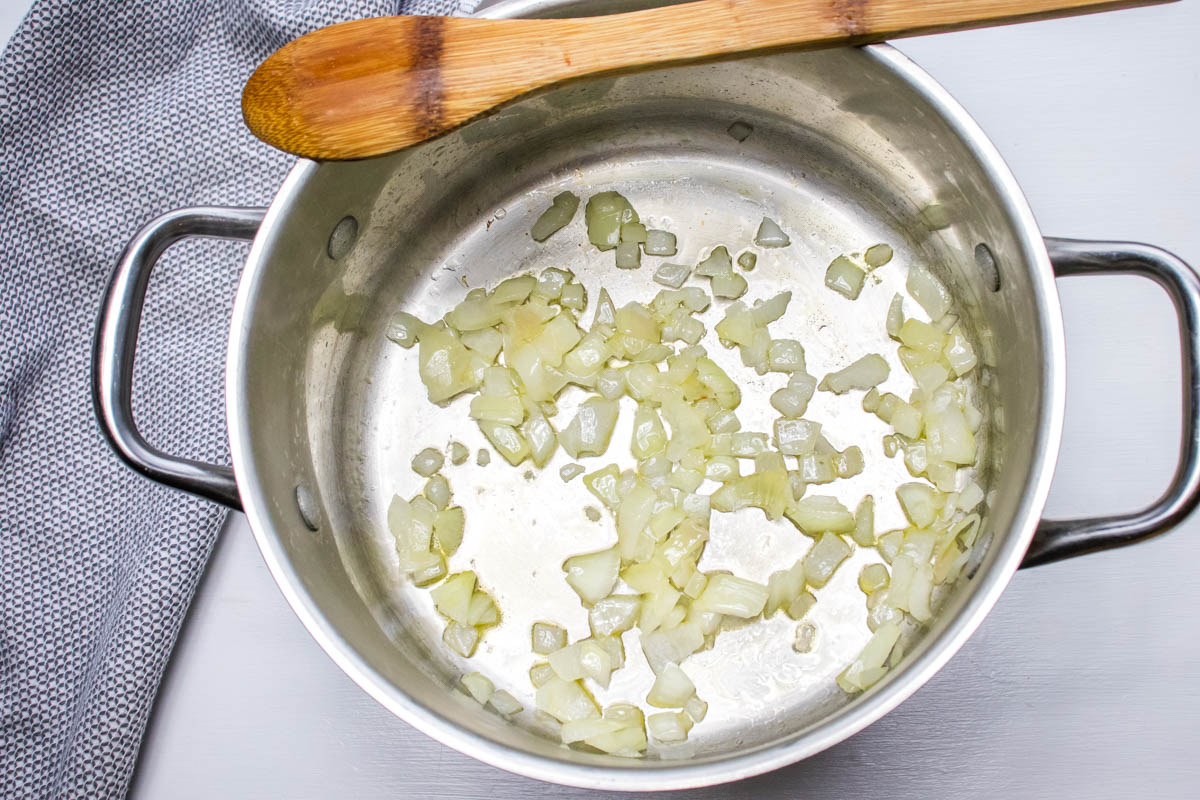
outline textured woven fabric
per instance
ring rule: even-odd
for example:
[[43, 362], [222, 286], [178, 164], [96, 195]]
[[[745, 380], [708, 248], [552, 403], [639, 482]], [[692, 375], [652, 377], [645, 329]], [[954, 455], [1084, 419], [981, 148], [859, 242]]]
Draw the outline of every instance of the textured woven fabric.
[[[224, 514], [216, 505], [158, 487], [120, 464], [101, 437], [89, 400], [90, 347], [100, 295], [123, 244], [139, 226], [160, 212], [191, 204], [265, 205], [293, 160], [255, 141], [240, 123], [239, 90], [255, 65], [287, 40], [344, 19], [400, 13], [449, 13], [466, 10], [454, 0], [39, 0], [0, 57], [0, 482], [0, 798], [119, 797], [125, 794], [158, 683]], [[191, 241], [174, 247], [160, 263], [151, 282], [135, 369], [135, 414], [147, 438], [168, 452], [227, 464], [222, 378], [228, 319], [246, 245]]]

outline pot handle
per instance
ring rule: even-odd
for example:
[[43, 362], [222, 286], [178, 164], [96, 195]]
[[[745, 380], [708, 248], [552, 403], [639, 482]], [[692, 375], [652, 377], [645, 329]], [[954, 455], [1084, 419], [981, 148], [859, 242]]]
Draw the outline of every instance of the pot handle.
[[136, 428], [132, 410], [132, 382], [138, 330], [151, 271], [162, 254], [174, 243], [193, 236], [253, 240], [267, 210], [255, 208], [195, 207], [175, 210], [152, 220], [134, 235], [119, 260], [102, 299], [93, 346], [92, 401], [102, 431], [119, 458], [136, 471], [156, 481], [223, 504], [238, 511], [242, 507], [234, 474], [230, 467], [209, 464], [166, 454], [148, 443]]
[[1170, 485], [1157, 501], [1142, 510], [1120, 515], [1070, 520], [1041, 520], [1021, 566], [1026, 567], [1048, 563], [1073, 556], [1134, 543], [1163, 533], [1175, 526], [1195, 509], [1200, 498], [1200, 330], [1200, 278], [1185, 262], [1166, 250], [1140, 243], [1087, 241], [1047, 238], [1046, 243], [1056, 276], [1100, 274], [1131, 274], [1148, 278], [1159, 284], [1171, 299], [1178, 317], [1181, 345], [1182, 389], [1182, 439], [1178, 465]]

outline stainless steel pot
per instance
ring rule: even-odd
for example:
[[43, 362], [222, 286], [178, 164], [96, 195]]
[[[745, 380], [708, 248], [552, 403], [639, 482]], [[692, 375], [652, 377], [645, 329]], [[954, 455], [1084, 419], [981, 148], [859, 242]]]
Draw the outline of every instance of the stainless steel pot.
[[[269, 209], [192, 208], [165, 214], [138, 232], [118, 264], [102, 308], [95, 345], [94, 400], [104, 433], [127, 464], [154, 480], [245, 511], [275, 580], [313, 637], [351, 678], [402, 719], [456, 749], [508, 770], [559, 783], [614, 789], [666, 789], [731, 781], [803, 759], [852, 735], [907, 698], [953, 655], [987, 613], [1017, 568], [1145, 539], [1171, 528], [1195, 507], [1200, 489], [1197, 449], [1197, 326], [1200, 286], [1189, 266], [1148, 245], [1043, 239], [1010, 172], [974, 122], [931, 78], [889, 46], [804, 54], [788, 53], [656, 71], [571, 85], [520, 102], [455, 134], [390, 157], [347, 163], [297, 162]], [[891, 352], [881, 331], [883, 312], [909, 263], [929, 263], [950, 285], [983, 359], [976, 394], [990, 410], [979, 474], [988, 487], [986, 537], [972, 570], [941, 597], [939, 613], [891, 674], [862, 696], [841, 694], [832, 679], [867, 635], [853, 568], [843, 568], [817, 604], [820, 644], [811, 654], [794, 654], [778, 620], [720, 634], [716, 647], [689, 660], [689, 671], [713, 710], [685, 747], [659, 748], [638, 762], [568, 749], [545, 737], [528, 711], [509, 724], [453, 690], [465, 664], [446, 653], [427, 594], [400, 581], [382, 519], [391, 494], [416, 491], [407, 461], [421, 446], [483, 442], [463, 414], [430, 408], [416, 382], [413, 355], [388, 343], [381, 332], [396, 307], [437, 317], [471, 286], [489, 284], [511, 272], [558, 262], [574, 265], [590, 288], [607, 285], [619, 301], [648, 292], [648, 268], [632, 276], [580, 250], [577, 237], [560, 236], [537, 248], [526, 237], [531, 220], [564, 186], [584, 195], [597, 188], [621, 187], [643, 211], [679, 232], [684, 261], [712, 242], [741, 240], [764, 211], [797, 232], [792, 248], [762, 260], [750, 279], [754, 297], [791, 287], [797, 296], [778, 333], [803, 339], [814, 371], [843, 364], [850, 353]], [[1183, 354], [1183, 439], [1179, 467], [1166, 493], [1149, 508], [1112, 518], [1040, 521], [1059, 444], [1064, 402], [1064, 355], [1056, 275], [1141, 274], [1163, 285], [1178, 310]], [[133, 353], [149, 271], [167, 246], [190, 235], [253, 239], [235, 306], [227, 362], [227, 407], [233, 469], [181, 460], [150, 447], [135, 429], [131, 409]], [[541, 475], [470, 462], [449, 476], [469, 519], [460, 564], [475, 561], [506, 615], [471, 662], [533, 706], [522, 679], [529, 664], [528, 624], [549, 606], [580, 636], [587, 621], [557, 568], [564, 555], [603, 546], [608, 529], [584, 520], [582, 488], [561, 484], [555, 462]], [[898, 257], [852, 307], [819, 287], [829, 255], [878, 241], [892, 242]], [[756, 578], [795, 558], [805, 547], [747, 517], [735, 517], [732, 533], [757, 524], [754, 555], [713, 544], [705, 558], [737, 560], [740, 572]], [[630, 9], [638, 4], [582, 0], [509, 0], [489, 9], [487, 16], [562, 16]], [[818, 400], [815, 414], [871, 454], [884, 428]], [[850, 498], [896, 484], [904, 469], [876, 455], [865, 475], [845, 483]], [[634, 700], [646, 677], [634, 664], [630, 681], [611, 690]], [[725, 132], [738, 119], [755, 130], [740, 144]], [[768, 379], [749, 378], [762, 393]]]

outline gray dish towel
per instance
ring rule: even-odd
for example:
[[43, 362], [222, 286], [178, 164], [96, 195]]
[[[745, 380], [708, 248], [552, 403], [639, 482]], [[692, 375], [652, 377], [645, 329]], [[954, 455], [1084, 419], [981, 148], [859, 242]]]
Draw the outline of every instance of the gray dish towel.
[[[239, 90], [257, 63], [282, 44], [308, 31], [346, 19], [402, 13], [455, 13], [464, 4], [453, 0], [38, 0], [0, 58], [0, 460], [0, 798], [117, 797], [125, 795], [160, 678], [224, 514], [219, 506], [153, 485], [118, 462], [101, 437], [89, 400], [90, 348], [99, 298], [117, 256], [139, 226], [161, 212], [191, 204], [262, 205], [268, 203], [293, 160], [254, 140], [240, 122]], [[227, 326], [246, 245], [189, 241], [168, 252], [152, 278], [135, 371], [135, 414], [146, 436], [168, 452], [227, 464], [222, 381]]]

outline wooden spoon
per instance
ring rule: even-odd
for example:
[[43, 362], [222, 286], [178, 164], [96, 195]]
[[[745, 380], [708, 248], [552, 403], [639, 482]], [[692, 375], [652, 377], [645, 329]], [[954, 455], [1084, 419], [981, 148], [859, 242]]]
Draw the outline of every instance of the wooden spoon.
[[409, 16], [358, 20], [323, 28], [285, 45], [259, 66], [246, 85], [242, 99], [243, 116], [250, 130], [266, 143], [297, 155], [318, 159], [348, 159], [384, 154], [441, 134], [537, 88], [588, 75], [677, 63], [778, 48], [810, 49], [880, 41], [891, 38], [1138, 6], [1173, 0], [702, 0], [685, 4], [599, 17], [567, 19], [491, 19]]

